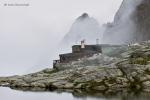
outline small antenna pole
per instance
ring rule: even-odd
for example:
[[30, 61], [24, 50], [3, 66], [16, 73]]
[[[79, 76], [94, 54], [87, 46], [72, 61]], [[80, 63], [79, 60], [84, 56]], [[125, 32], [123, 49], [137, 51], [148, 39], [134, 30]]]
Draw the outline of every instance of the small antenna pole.
[[99, 45], [99, 39], [96, 39], [96, 45]]
[[82, 40], [81, 43], [81, 48], [85, 48], [85, 40]]

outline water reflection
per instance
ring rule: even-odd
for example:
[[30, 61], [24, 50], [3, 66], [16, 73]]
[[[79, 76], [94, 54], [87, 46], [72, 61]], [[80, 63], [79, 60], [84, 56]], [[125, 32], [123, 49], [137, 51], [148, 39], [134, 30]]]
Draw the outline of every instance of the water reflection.
[[112, 95], [105, 95], [105, 96], [100, 93], [93, 94], [89, 94], [87, 95], [88, 94], [81, 92], [83, 93], [74, 92], [70, 90], [66, 91], [65, 92], [61, 90], [53, 91], [54, 92], [47, 91], [43, 92], [41, 91], [35, 92], [34, 90], [34, 92], [23, 90], [25, 91], [13, 90], [9, 88], [0, 87], [0, 96], [1, 100], [149, 100], [150, 96], [150, 94], [146, 93], [137, 94], [133, 93], [127, 94], [120, 94], [116, 96]]

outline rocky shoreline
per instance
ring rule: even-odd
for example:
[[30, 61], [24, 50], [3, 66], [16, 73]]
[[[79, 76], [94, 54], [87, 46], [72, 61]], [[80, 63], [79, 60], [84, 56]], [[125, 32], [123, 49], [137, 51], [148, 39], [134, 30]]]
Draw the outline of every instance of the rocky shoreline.
[[113, 53], [113, 50], [116, 52], [116, 50], [120, 51], [122, 50], [122, 52], [117, 52], [119, 53], [114, 56], [113, 54], [113, 57], [107, 56], [111, 53], [107, 52], [107, 54], [101, 55], [95, 55], [92, 57], [88, 58], [84, 58], [79, 61], [74, 62], [66, 64], [67, 68], [68, 69], [63, 69], [59, 70], [55, 69], [46, 69], [42, 71], [35, 73], [30, 74], [21, 76], [1, 77], [0, 78], [0, 86], [9, 87], [14, 88], [12, 89], [27, 90], [32, 90], [36, 91], [41, 90], [54, 90], [59, 89], [76, 91], [74, 90], [81, 90], [87, 92], [110, 93], [124, 92], [135, 91], [146, 92], [150, 92], [150, 42], [146, 41], [141, 43], [135, 44], [117, 49], [109, 50]]

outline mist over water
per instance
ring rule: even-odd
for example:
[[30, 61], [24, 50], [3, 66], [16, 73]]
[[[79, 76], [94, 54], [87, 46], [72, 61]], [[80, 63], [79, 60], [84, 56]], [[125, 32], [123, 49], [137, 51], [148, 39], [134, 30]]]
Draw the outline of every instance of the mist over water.
[[[86, 12], [92, 17], [93, 17], [98, 21], [99, 25], [101, 25], [106, 22], [112, 21], [116, 12], [121, 4], [122, 0], [94, 0], [96, 1], [90, 0], [73, 0], [75, 1], [67, 0], [46, 0], [43, 2], [42, 0], [36, 1], [38, 0], [26, 0], [25, 2], [31, 3], [29, 7], [8, 7], [0, 6], [0, 34], [0, 76], [4, 76], [20, 74], [24, 74], [38, 71], [45, 68], [52, 68], [52, 59], [58, 59], [58, 54], [68, 52], [63, 48], [59, 49], [58, 45], [63, 38], [68, 32], [70, 28], [78, 16], [79, 17], [82, 13]], [[5, 0], [8, 2], [14, 2], [11, 0]], [[22, 2], [19, 0], [15, 0], [15, 2]], [[68, 51], [71, 51], [71, 48], [69, 47]], [[1, 3], [5, 3], [4, 1]]]

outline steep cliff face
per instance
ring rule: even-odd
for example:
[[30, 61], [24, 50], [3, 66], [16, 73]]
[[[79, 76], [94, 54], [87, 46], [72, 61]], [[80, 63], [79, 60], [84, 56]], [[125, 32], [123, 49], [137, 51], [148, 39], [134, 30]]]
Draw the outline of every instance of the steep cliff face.
[[129, 21], [129, 19], [134, 19], [133, 14], [134, 16], [135, 11], [136, 11], [138, 6], [141, 4], [142, 0], [123, 0], [122, 4], [121, 5], [114, 18], [114, 22], [115, 24], [118, 23], [126, 21]]
[[149, 40], [150, 38], [150, 0], [142, 0], [141, 4], [139, 5], [134, 13], [134, 17], [135, 17], [134, 21], [136, 25], [136, 33], [138, 34], [135, 34], [137, 38], [137, 39], [141, 41], [142, 40]]
[[86, 13], [83, 14], [79, 17], [78, 17], [71, 27], [69, 31], [65, 36], [63, 39], [61, 44], [66, 46], [69, 47], [75, 44], [80, 42], [81, 40], [85, 39], [89, 43], [94, 41], [95, 44], [95, 42], [97, 37], [100, 37], [100, 30], [98, 22], [95, 18], [91, 17]]
[[108, 25], [106, 25], [107, 28], [104, 34], [103, 42], [104, 41], [106, 43], [125, 43], [141, 41], [145, 40], [149, 40], [150, 38], [150, 28], [149, 30], [150, 22], [150, 12], [149, 14], [150, 8], [150, 0], [123, 0], [123, 1], [120, 8], [116, 14], [114, 20], [114, 22]]

